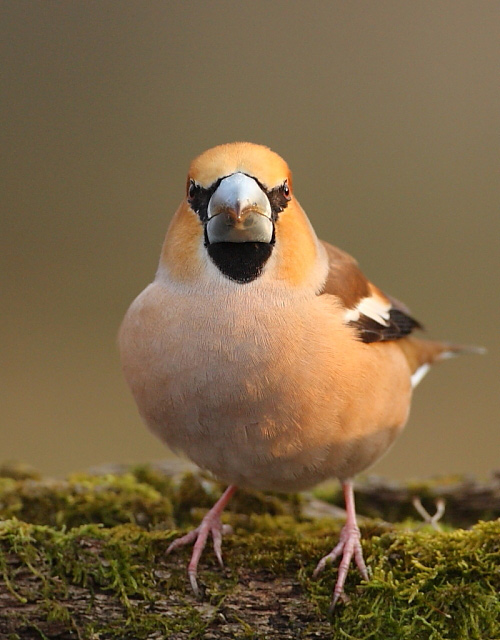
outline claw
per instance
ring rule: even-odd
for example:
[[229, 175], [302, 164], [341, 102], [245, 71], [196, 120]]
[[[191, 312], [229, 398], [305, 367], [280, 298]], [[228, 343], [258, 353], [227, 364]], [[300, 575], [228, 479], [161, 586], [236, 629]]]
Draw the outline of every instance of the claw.
[[215, 554], [221, 568], [225, 567], [224, 566], [221, 549], [222, 543], [222, 535], [221, 529], [214, 528], [211, 530], [213, 541], [213, 546]]
[[192, 589], [196, 598], [199, 598], [200, 596], [199, 588], [197, 582], [197, 575], [196, 568], [194, 572], [191, 572], [188, 569], [188, 575], [191, 586]]

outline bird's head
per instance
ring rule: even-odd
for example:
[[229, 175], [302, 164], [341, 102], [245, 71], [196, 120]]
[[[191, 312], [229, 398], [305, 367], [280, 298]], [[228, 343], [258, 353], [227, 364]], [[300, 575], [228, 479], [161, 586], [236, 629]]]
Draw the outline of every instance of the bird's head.
[[290, 285], [316, 287], [315, 280], [322, 278], [323, 254], [315, 234], [305, 214], [293, 195], [291, 174], [287, 164], [281, 157], [266, 147], [249, 143], [231, 143], [212, 148], [197, 157], [191, 164], [187, 179], [186, 196], [176, 213], [167, 234], [160, 264], [170, 278], [180, 282], [190, 283], [223, 278], [239, 285], [261, 280], [282, 281]]

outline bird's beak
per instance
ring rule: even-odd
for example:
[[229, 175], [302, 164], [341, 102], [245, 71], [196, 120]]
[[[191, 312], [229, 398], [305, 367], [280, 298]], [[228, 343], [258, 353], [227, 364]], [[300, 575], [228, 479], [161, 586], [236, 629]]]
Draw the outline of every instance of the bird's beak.
[[209, 244], [225, 242], [239, 243], [250, 242], [271, 243], [274, 232], [271, 207], [268, 197], [254, 179], [242, 173], [235, 173], [223, 179], [213, 194], [208, 205], [208, 221], [206, 227], [206, 233]]

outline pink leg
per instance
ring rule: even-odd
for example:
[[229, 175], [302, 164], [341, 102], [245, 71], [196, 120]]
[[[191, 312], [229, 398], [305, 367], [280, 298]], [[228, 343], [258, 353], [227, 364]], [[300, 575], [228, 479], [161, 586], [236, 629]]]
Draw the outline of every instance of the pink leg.
[[225, 491], [209, 512], [205, 516], [199, 526], [194, 530], [172, 542], [167, 550], [167, 554], [181, 546], [195, 542], [191, 559], [188, 568], [188, 574], [192, 588], [196, 596], [200, 596], [197, 581], [197, 569], [200, 558], [210, 532], [212, 535], [215, 554], [219, 563], [222, 568], [223, 564], [221, 549], [222, 537], [224, 529], [219, 516], [238, 487], [231, 485]]
[[346, 522], [340, 533], [340, 538], [339, 542], [330, 553], [323, 557], [319, 562], [313, 574], [314, 579], [321, 573], [327, 564], [332, 562], [342, 554], [342, 559], [339, 566], [337, 581], [334, 590], [332, 602], [330, 609], [332, 610], [340, 597], [343, 595], [343, 589], [352, 557], [354, 557], [356, 564], [362, 576], [365, 580], [369, 580], [368, 572], [363, 558], [360, 540], [360, 531], [356, 521], [355, 507], [352, 481], [348, 480], [342, 484], [344, 495], [347, 515]]

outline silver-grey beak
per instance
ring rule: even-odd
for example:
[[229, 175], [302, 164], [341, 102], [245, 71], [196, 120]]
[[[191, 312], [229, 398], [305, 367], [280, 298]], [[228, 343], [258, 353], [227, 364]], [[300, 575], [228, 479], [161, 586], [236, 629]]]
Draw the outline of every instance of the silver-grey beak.
[[270, 203], [268, 198], [255, 180], [242, 173], [235, 173], [223, 179], [209, 201], [208, 210], [208, 221], [206, 227], [207, 238], [210, 244], [225, 242], [241, 243], [246, 242], [255, 242], [268, 243], [272, 240], [274, 228]]

